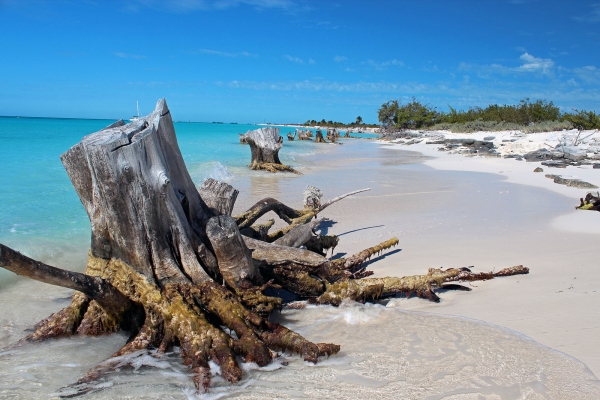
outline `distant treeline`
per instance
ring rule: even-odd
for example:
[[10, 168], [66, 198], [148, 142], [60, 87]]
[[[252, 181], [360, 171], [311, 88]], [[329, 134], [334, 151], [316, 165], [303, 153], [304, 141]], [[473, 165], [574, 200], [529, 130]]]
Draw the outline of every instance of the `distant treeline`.
[[339, 128], [350, 128], [373, 127], [379, 127], [375, 124], [365, 124], [363, 121], [361, 116], [358, 116], [355, 121], [346, 124], [341, 122], [336, 122], [331, 120], [327, 121], [324, 118], [320, 121], [312, 120], [308, 120], [303, 124], [306, 126], [323, 126]]
[[410, 103], [402, 104], [397, 100], [392, 100], [384, 103], [378, 111], [378, 119], [384, 127], [392, 129], [419, 129], [450, 130], [454, 132], [494, 131], [505, 130], [522, 130], [528, 132], [538, 132], [577, 128], [578, 129], [600, 129], [600, 116], [593, 111], [575, 110], [563, 113], [552, 101], [540, 100], [532, 101], [528, 98], [515, 105], [504, 105], [492, 104], [485, 108], [473, 107], [465, 111], [458, 111], [449, 105], [450, 112], [439, 111], [434, 107], [418, 102], [414, 97]]

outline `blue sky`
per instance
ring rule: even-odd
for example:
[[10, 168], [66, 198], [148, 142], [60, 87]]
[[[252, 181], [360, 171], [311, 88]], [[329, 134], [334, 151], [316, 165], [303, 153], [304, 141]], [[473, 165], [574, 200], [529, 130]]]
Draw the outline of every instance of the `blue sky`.
[[247, 122], [303, 122], [309, 118], [350, 122], [360, 115], [367, 122], [377, 122], [377, 110], [386, 100], [397, 99], [406, 102], [413, 97], [447, 112], [447, 104], [463, 109], [493, 103], [512, 104], [523, 98], [551, 100], [566, 110], [573, 108], [600, 111], [600, 1], [504, 0], [321, 1], [303, 0], [103, 0], [0, 0], [0, 115], [99, 118], [126, 118], [134, 114], [137, 100], [144, 115], [152, 110], [157, 99], [165, 96], [176, 120]]

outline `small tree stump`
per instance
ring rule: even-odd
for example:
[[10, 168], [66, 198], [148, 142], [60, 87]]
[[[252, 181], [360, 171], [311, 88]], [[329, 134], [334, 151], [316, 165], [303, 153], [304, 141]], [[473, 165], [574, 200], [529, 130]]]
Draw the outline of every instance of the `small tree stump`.
[[279, 151], [283, 145], [283, 139], [279, 134], [279, 129], [269, 127], [248, 132], [245, 136], [248, 143], [251, 149], [251, 162], [250, 167], [254, 170], [266, 170], [270, 172], [288, 172], [299, 173], [291, 167], [282, 164], [278, 155]]
[[315, 142], [318, 143], [328, 143], [324, 138], [321, 130], [317, 130], [316, 133]]

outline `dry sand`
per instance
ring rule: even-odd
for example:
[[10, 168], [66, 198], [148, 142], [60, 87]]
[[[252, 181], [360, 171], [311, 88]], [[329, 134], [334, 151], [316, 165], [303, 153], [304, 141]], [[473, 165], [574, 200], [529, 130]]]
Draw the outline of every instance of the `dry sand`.
[[484, 321], [519, 332], [546, 346], [573, 356], [585, 363], [596, 375], [600, 374], [600, 276], [598, 242], [600, 231], [600, 213], [573, 209], [587, 190], [558, 185], [543, 176], [547, 173], [575, 176], [600, 186], [600, 171], [587, 166], [533, 173], [538, 164], [522, 161], [449, 155], [436, 150], [437, 146], [419, 144], [409, 147], [356, 140], [341, 146], [333, 146], [330, 152], [317, 158], [313, 167], [300, 177], [262, 175], [232, 183], [241, 191], [238, 210], [267, 195], [279, 198], [291, 205], [300, 206], [301, 192], [306, 184], [319, 186], [328, 198], [359, 188], [370, 187], [372, 191], [351, 197], [325, 210], [323, 216], [336, 221], [325, 230], [341, 237], [335, 253], [352, 253], [397, 235], [400, 248], [389, 252], [371, 266], [377, 276], [423, 274], [431, 267], [455, 267], [474, 266], [474, 271], [487, 271], [522, 264], [532, 269], [529, 275], [475, 283], [472, 292], [449, 292], [441, 294], [442, 302], [437, 304], [416, 298], [392, 300], [389, 306], [410, 310], [461, 316]]

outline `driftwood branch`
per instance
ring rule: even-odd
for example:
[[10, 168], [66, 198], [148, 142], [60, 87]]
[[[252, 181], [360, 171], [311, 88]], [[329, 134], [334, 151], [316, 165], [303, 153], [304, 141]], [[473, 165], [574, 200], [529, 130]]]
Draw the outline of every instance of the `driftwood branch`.
[[123, 294], [104, 279], [96, 276], [91, 276], [81, 273], [60, 269], [43, 263], [30, 258], [0, 243], [0, 266], [15, 273], [15, 274], [49, 284], [76, 290], [85, 294], [91, 299], [95, 300], [103, 307], [115, 312], [121, 312], [132, 305], [130, 300]]

